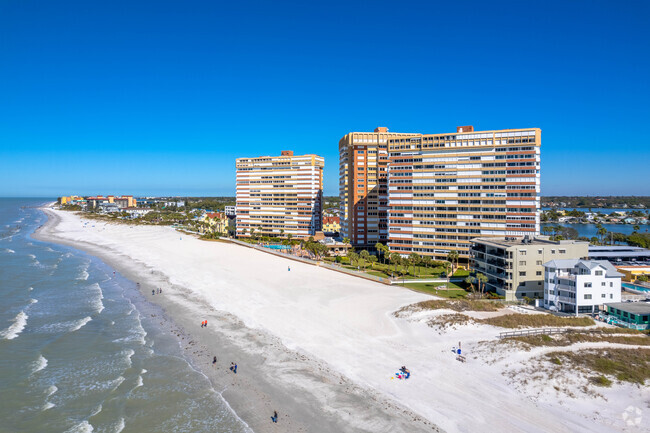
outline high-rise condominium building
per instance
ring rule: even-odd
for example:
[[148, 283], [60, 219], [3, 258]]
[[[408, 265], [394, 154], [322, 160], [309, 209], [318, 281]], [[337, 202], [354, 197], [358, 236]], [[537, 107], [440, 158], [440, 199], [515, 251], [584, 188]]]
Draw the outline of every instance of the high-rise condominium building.
[[290, 234], [294, 237], [309, 237], [322, 229], [322, 196], [324, 159], [316, 155], [308, 155], [294, 156], [292, 151], [282, 151], [280, 156], [266, 156], [254, 158], [240, 158], [236, 160], [236, 212], [237, 216], [236, 229], [238, 236], [249, 236], [253, 233], [272, 235], [286, 235]]
[[444, 259], [451, 250], [457, 251], [461, 261], [468, 261], [470, 239], [482, 236], [533, 236], [539, 234], [540, 184], [540, 156], [541, 130], [537, 128], [484, 131], [474, 131], [472, 126], [457, 127], [456, 133], [416, 135], [389, 139], [389, 247], [391, 251], [406, 255], [413, 253]]
[[389, 138], [408, 137], [410, 134], [389, 133], [387, 127], [377, 127], [374, 132], [350, 132], [339, 140], [339, 186], [341, 217], [341, 236], [349, 238], [352, 245], [359, 246], [374, 246], [378, 241], [386, 244], [388, 235], [387, 214], [388, 207], [387, 174], [388, 151], [387, 146]]

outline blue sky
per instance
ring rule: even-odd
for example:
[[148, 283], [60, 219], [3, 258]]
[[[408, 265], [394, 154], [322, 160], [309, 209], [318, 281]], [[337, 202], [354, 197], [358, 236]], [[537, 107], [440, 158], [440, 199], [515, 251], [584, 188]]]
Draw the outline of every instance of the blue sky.
[[370, 131], [382, 125], [396, 132], [440, 133], [454, 131], [457, 125], [474, 125], [476, 129], [542, 127], [542, 195], [650, 194], [648, 178], [650, 103], [650, 31], [647, 25], [650, 1], [442, 2], [278, 2], [54, 1], [0, 1], [0, 196], [56, 196], [66, 194], [234, 195], [234, 158], [278, 153], [287, 148], [299, 153], [316, 153], [325, 157], [325, 195], [338, 194], [338, 139], [349, 131]]

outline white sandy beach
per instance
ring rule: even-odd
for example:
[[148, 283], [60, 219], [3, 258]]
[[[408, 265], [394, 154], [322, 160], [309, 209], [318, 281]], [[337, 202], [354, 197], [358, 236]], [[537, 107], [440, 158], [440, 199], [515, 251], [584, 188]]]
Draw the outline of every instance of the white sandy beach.
[[[70, 212], [47, 210], [51, 221], [41, 231], [40, 238], [72, 244], [100, 256], [133, 279], [141, 275], [144, 294], [153, 286], [164, 287], [164, 296], [152, 296], [197, 346], [196, 356], [211, 357], [211, 341], [234, 347], [229, 356], [238, 356], [239, 372], [236, 379], [222, 370], [211, 375], [209, 363], [204, 363], [210, 379], [225, 388], [224, 397], [254, 431], [367, 431], [378, 432], [409, 431], [490, 432], [648, 431], [650, 398], [649, 388], [615, 384], [612, 388], [601, 389], [602, 399], [578, 393], [573, 397], [556, 393], [550, 385], [540, 390], [539, 384], [517, 385], [503, 373], [523, 368], [539, 351], [509, 353], [489, 364], [481, 342], [494, 339], [502, 329], [471, 324], [442, 334], [425, 324], [425, 317], [395, 318], [392, 313], [400, 308], [432, 297], [395, 286], [388, 286], [223, 242], [206, 242], [179, 233], [168, 227], [131, 226], [84, 220]], [[627, 426], [621, 414], [631, 405], [641, 408], [647, 421], [639, 426]], [[450, 349], [460, 341], [469, 362], [458, 363]], [[409, 380], [390, 379], [403, 364], [413, 373]], [[272, 425], [268, 419], [273, 409], [280, 411], [280, 423]], [[211, 335], [199, 328], [201, 320], [208, 319]], [[232, 360], [220, 357], [221, 368]]]

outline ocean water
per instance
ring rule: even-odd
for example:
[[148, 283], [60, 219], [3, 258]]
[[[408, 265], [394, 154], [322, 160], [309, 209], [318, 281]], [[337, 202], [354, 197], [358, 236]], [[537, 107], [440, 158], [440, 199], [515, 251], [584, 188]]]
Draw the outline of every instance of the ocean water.
[[140, 295], [133, 282], [121, 276], [101, 261], [76, 249], [34, 240], [29, 235], [48, 218], [37, 207], [46, 201], [35, 199], [0, 199], [0, 390], [0, 432], [245, 432], [250, 430], [231, 410], [207, 379], [184, 358], [177, 338], [150, 316], [161, 313]]

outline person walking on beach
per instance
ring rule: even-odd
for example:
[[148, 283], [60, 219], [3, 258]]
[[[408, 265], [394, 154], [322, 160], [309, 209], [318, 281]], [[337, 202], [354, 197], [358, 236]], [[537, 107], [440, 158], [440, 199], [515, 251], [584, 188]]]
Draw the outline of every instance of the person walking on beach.
[[237, 364], [232, 362], [231, 361], [231, 365], [230, 369], [235, 375], [237, 372]]
[[208, 325], [208, 321], [206, 319], [205, 321], [205, 327], [209, 326]]
[[271, 418], [274, 423], [277, 423], [278, 419], [278, 415], [277, 411], [274, 411], [274, 413], [272, 417]]
[[217, 357], [215, 356], [213, 357], [212, 366], [214, 367], [217, 362]]
[[153, 289], [152, 290], [152, 295], [155, 295], [155, 293]]

